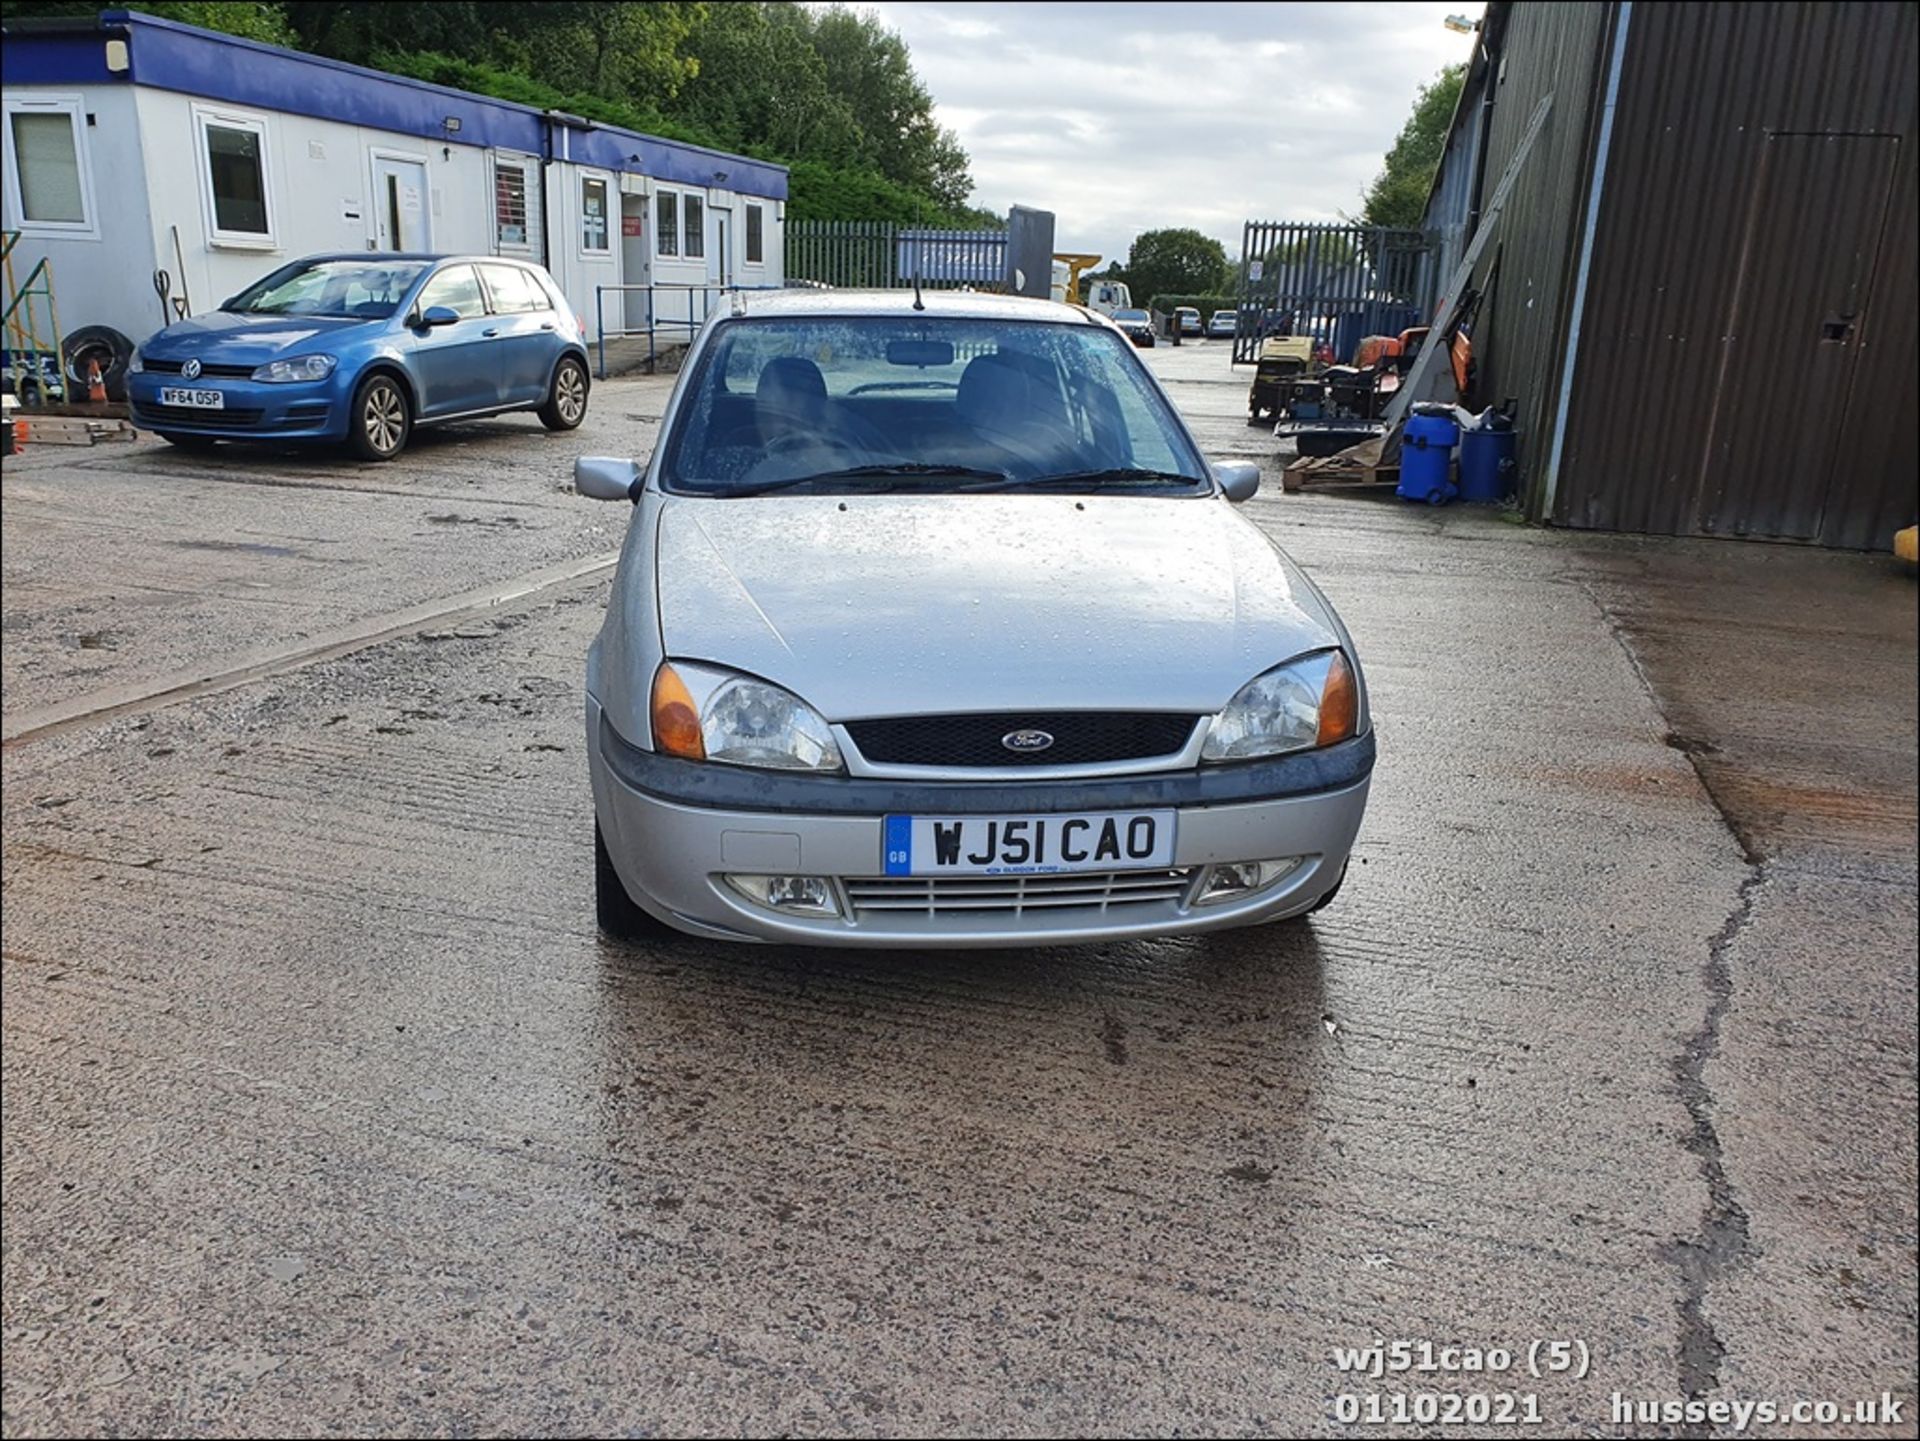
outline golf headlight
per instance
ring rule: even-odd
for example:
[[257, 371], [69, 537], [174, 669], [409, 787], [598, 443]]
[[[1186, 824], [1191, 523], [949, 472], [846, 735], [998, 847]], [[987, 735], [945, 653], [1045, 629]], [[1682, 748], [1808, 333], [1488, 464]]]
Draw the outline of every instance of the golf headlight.
[[324, 380], [333, 373], [338, 361], [331, 355], [315, 354], [268, 362], [255, 369], [251, 377], [255, 382], [276, 383], [306, 382]]
[[829, 727], [817, 712], [786, 690], [761, 680], [695, 665], [663, 663], [656, 675], [652, 697], [653, 730], [657, 749], [684, 758], [761, 768], [836, 773], [844, 770], [843, 759]]
[[1329, 650], [1306, 656], [1266, 672], [1246, 685], [1215, 718], [1201, 756], [1205, 761], [1231, 761], [1257, 758], [1332, 744], [1356, 734], [1358, 696], [1353, 671], [1340, 650]]
[[142, 357], [138, 349], [135, 349], [130, 356], [127, 369], [129, 374], [137, 374], [144, 373], [145, 369]]

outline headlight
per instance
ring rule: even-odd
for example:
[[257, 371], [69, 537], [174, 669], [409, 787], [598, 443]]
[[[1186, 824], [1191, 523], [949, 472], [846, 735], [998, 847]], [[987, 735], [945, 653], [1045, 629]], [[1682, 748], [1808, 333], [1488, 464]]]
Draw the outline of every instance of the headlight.
[[655, 747], [666, 755], [744, 766], [813, 772], [842, 772], [845, 766], [831, 730], [816, 711], [782, 688], [754, 678], [685, 663], [677, 667], [663, 662], [655, 676], [650, 702]]
[[257, 368], [250, 377], [256, 382], [277, 383], [305, 382], [323, 380], [332, 374], [337, 364], [336, 358], [330, 355], [316, 354], [269, 362]]
[[1330, 650], [1310, 655], [1271, 670], [1249, 682], [1215, 718], [1201, 756], [1208, 761], [1243, 760], [1329, 745], [1352, 736], [1357, 730], [1358, 690], [1352, 669], [1340, 650]]
[[130, 356], [128, 364], [128, 373], [133, 374], [144, 373], [145, 367], [139, 350], [135, 349]]

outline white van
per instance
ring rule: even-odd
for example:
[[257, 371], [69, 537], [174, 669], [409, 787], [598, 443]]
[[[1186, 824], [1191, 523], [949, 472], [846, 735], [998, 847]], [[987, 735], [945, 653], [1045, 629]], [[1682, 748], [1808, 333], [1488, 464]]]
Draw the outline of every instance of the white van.
[[1134, 308], [1129, 288], [1124, 282], [1095, 279], [1088, 285], [1087, 308], [1110, 316], [1114, 311]]

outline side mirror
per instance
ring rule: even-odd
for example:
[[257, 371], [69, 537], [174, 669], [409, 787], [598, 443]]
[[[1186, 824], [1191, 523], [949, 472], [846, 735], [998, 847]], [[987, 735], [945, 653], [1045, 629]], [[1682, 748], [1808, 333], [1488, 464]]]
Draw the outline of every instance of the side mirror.
[[458, 312], [448, 306], [434, 306], [428, 308], [419, 319], [419, 323], [429, 328], [455, 324], [461, 319]]
[[644, 482], [644, 474], [641, 466], [633, 459], [602, 456], [584, 456], [576, 459], [574, 467], [575, 491], [586, 497], [604, 500], [626, 500], [638, 503]]
[[1252, 498], [1259, 489], [1261, 476], [1258, 464], [1250, 461], [1222, 461], [1212, 464], [1213, 474], [1222, 487], [1228, 500], [1234, 503], [1240, 503]]

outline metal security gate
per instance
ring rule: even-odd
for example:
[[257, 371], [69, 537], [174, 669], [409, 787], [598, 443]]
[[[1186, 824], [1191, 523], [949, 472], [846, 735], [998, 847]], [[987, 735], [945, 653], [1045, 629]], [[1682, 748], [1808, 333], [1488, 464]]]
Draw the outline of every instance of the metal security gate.
[[1274, 334], [1306, 335], [1331, 347], [1337, 362], [1350, 362], [1361, 336], [1396, 333], [1421, 323], [1432, 303], [1436, 281], [1433, 238], [1423, 231], [1352, 225], [1247, 221], [1243, 229], [1233, 360], [1236, 364], [1255, 361], [1261, 339]]
[[789, 221], [785, 227], [785, 274], [789, 282], [804, 281], [835, 287], [872, 289], [911, 286], [917, 276], [925, 288], [1000, 287], [1005, 279], [1008, 232], [997, 230], [944, 230], [899, 226], [889, 222]]

